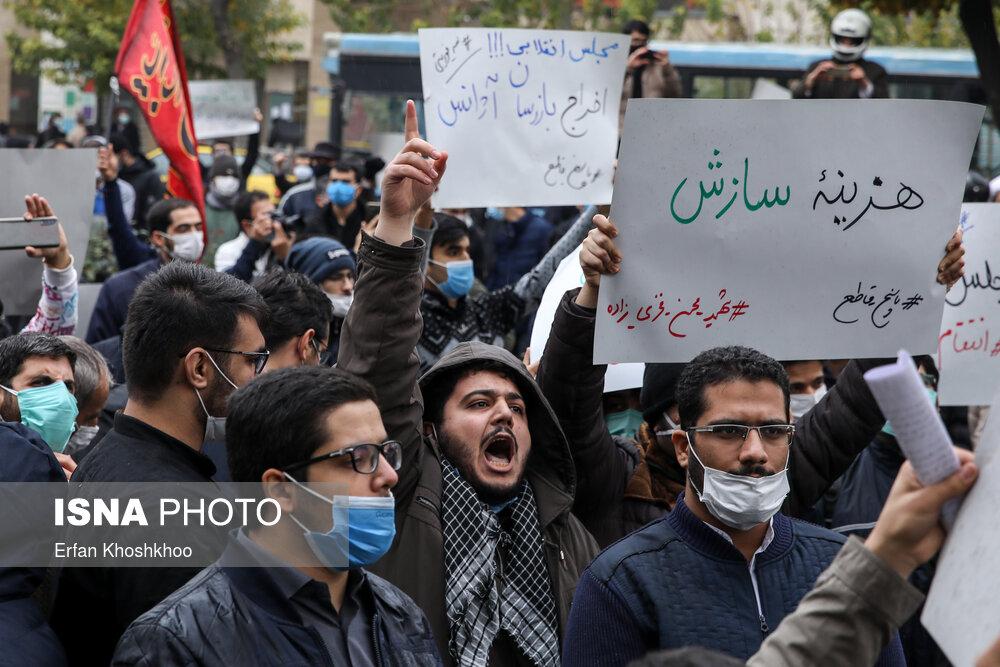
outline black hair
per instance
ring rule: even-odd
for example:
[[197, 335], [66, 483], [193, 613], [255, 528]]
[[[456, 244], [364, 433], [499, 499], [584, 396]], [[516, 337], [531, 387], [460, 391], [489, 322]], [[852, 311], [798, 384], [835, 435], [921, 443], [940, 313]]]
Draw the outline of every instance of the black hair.
[[234, 152], [234, 144], [232, 140], [227, 138], [218, 138], [211, 140], [210, 145], [213, 149], [215, 146], [220, 144], [228, 146], [230, 152]]
[[339, 171], [344, 172], [348, 171], [354, 173], [356, 184], [360, 184], [362, 179], [363, 164], [359, 164], [357, 161], [342, 159], [335, 163], [331, 171]]
[[329, 412], [344, 404], [377, 399], [371, 383], [342, 370], [323, 366], [295, 366], [281, 369], [258, 376], [234, 392], [229, 399], [226, 438], [227, 463], [233, 482], [259, 482], [264, 472], [271, 468], [282, 470], [288, 466], [309, 459], [333, 435], [328, 431], [326, 418]]
[[622, 31], [623, 34], [630, 34], [633, 32], [639, 32], [648, 38], [651, 32], [648, 23], [638, 19], [633, 19], [624, 24]]
[[685, 368], [678, 381], [676, 392], [681, 428], [693, 427], [706, 409], [705, 398], [705, 389], [709, 386], [740, 380], [755, 382], [761, 381], [772, 382], [780, 387], [783, 393], [786, 418], [789, 410], [789, 383], [788, 376], [782, 365], [772, 358], [756, 350], [742, 346], [728, 346], [709, 349], [697, 355]]
[[0, 340], [0, 384], [10, 387], [11, 381], [22, 371], [25, 360], [34, 356], [56, 359], [67, 358], [72, 368], [76, 366], [77, 356], [68, 345], [57, 337], [49, 334], [39, 333], [23, 333]]
[[301, 335], [310, 328], [316, 330], [316, 340], [324, 340], [329, 334], [330, 323], [333, 315], [331, 303], [323, 291], [308, 277], [300, 273], [278, 269], [273, 269], [252, 284], [261, 295], [269, 308], [271, 316], [268, 326], [262, 329], [267, 347], [273, 350], [290, 340]]
[[[504, 363], [494, 360], [478, 360], [472, 364], [464, 364], [448, 369], [437, 376], [429, 386], [423, 385], [422, 390], [425, 404], [424, 415], [424, 420], [439, 426], [443, 423], [444, 408], [446, 403], [453, 393], [457, 385], [463, 378], [476, 372], [492, 372], [512, 381], [528, 402], [534, 393], [528, 391], [521, 385], [522, 379], [514, 370]], [[529, 419], [536, 412], [529, 407]]]
[[129, 139], [125, 135], [115, 132], [110, 134], [109, 139], [109, 143], [115, 153], [120, 153], [124, 150], [128, 150], [131, 155], [136, 156], [136, 150]]
[[172, 220], [172, 213], [177, 210], [190, 207], [197, 208], [194, 203], [188, 200], [180, 198], [169, 198], [157, 202], [147, 211], [147, 221], [150, 232], [157, 231], [166, 232], [170, 225]]
[[464, 237], [469, 237], [469, 229], [465, 222], [453, 216], [442, 213], [435, 213], [433, 218], [436, 226], [431, 242], [431, 248], [442, 246], [452, 243]]
[[241, 224], [245, 221], [253, 220], [252, 209], [255, 203], [271, 198], [265, 192], [254, 190], [239, 193], [235, 201], [233, 208], [236, 218]]
[[929, 355], [919, 355], [913, 357], [914, 362], [918, 368], [922, 365], [924, 367], [926, 374], [933, 376], [935, 379], [939, 379], [939, 372], [936, 366], [933, 356]]
[[267, 306], [258, 292], [240, 279], [186, 261], [173, 261], [145, 278], [136, 290], [128, 308], [122, 345], [126, 381], [130, 398], [149, 401], [157, 399], [172, 381], [181, 358], [194, 346], [230, 349], [236, 335], [239, 317], [244, 314], [252, 317], [262, 329], [266, 327], [268, 316]]

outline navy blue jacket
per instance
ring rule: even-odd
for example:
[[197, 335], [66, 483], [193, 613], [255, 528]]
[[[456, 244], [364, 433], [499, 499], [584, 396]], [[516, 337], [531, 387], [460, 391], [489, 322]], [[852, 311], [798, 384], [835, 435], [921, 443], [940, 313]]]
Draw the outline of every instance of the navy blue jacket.
[[[273, 666], [304, 665], [333, 665], [319, 632], [306, 624], [277, 587], [266, 568], [232, 567], [226, 563], [247, 562], [248, 554], [231, 534], [226, 550], [216, 564], [207, 568], [161, 603], [132, 623], [118, 644], [112, 665], [131, 666], [196, 664], [204, 667], [243, 665]], [[440, 666], [441, 662], [426, 616], [412, 600], [396, 587], [365, 571], [365, 594], [371, 595], [375, 612], [372, 621], [372, 661], [375, 665]]]
[[[766, 550], [754, 557], [760, 610], [746, 559], [735, 547], [698, 518], [687, 507], [682, 493], [671, 513], [611, 545], [594, 560], [582, 576], [575, 595], [564, 642], [563, 665], [624, 665], [652, 650], [702, 646], [746, 660], [757, 651], [766, 635], [791, 613], [840, 550], [845, 538], [831, 531], [777, 514], [771, 519], [775, 537]], [[905, 665], [898, 637], [881, 654], [878, 665]]]
[[549, 247], [548, 241], [553, 229], [551, 224], [529, 213], [525, 213], [521, 218], [512, 223], [501, 224], [494, 237], [494, 247], [496, 255], [494, 269], [487, 281], [486, 286], [489, 291], [494, 291], [513, 283], [533, 268], [543, 258]]
[[[56, 667], [67, 664], [64, 651], [56, 635], [47, 623], [41, 608], [32, 597], [44, 579], [45, 567], [2, 567], [0, 571], [0, 663], [14, 665], [43, 665]], [[34, 482], [65, 483], [66, 479], [61, 467], [50, 449], [37, 432], [19, 423], [0, 422], [0, 481], [7, 483], [18, 482]], [[12, 530], [11, 518], [19, 515], [30, 516], [31, 512], [20, 512], [16, 506], [17, 499], [4, 494], [5, 527]], [[5, 558], [16, 557], [11, 552], [11, 544], [3, 544]]]
[[136, 289], [145, 277], [159, 269], [162, 264], [161, 258], [157, 257], [115, 274], [102, 286], [93, 311], [85, 339], [87, 343], [92, 344], [121, 334], [121, 329], [125, 322], [129, 304]]
[[107, 181], [102, 188], [105, 202], [105, 212], [107, 219], [107, 230], [118, 265], [119, 270], [125, 270], [159, 256], [159, 251], [151, 246], [140, 241], [136, 236], [124, 212], [120, 191], [115, 181]]

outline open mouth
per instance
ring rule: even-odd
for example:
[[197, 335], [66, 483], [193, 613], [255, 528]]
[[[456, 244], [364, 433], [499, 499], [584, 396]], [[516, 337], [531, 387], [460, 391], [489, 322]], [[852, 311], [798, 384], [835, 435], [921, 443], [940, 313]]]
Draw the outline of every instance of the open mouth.
[[498, 472], [506, 472], [512, 469], [516, 447], [513, 437], [509, 433], [501, 432], [490, 437], [486, 443], [484, 450], [484, 457], [489, 469]]

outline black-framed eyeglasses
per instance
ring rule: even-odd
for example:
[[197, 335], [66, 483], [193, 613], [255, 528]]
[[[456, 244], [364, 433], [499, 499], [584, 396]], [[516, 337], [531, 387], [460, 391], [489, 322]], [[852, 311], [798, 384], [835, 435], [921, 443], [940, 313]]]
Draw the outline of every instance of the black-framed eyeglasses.
[[934, 376], [929, 374], [924, 373], [920, 373], [920, 376], [924, 384], [927, 388], [936, 390], [937, 386], [938, 379]]
[[768, 445], [783, 445], [787, 446], [791, 444], [795, 429], [793, 424], [776, 424], [756, 426], [737, 424], [715, 424], [715, 425], [687, 428], [685, 432], [704, 433], [710, 438], [724, 444], [742, 445], [751, 430], [756, 430], [761, 441]]
[[254, 374], [259, 375], [263, 370], [268, 360], [270, 354], [269, 350], [254, 352], [213, 348], [209, 347], [202, 347], [207, 351], [230, 354], [237, 354], [252, 358], [254, 365]]
[[338, 457], [350, 453], [352, 465], [355, 471], [361, 474], [373, 474], [377, 468], [380, 454], [394, 470], [399, 470], [402, 463], [402, 446], [398, 441], [388, 440], [379, 444], [373, 443], [361, 443], [303, 461], [285, 466], [283, 470], [288, 471], [308, 466], [326, 460]]
[[329, 365], [329, 361], [331, 354], [331, 352], [329, 344], [324, 344], [320, 347], [321, 343], [314, 338], [309, 341], [317, 355], [318, 361], [321, 365]]

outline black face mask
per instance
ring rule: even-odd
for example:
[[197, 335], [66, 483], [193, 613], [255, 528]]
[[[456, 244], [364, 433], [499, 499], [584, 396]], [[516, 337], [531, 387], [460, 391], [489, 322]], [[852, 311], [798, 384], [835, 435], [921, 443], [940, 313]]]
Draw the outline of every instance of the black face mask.
[[629, 54], [631, 54], [638, 50], [639, 48], [643, 48], [643, 45], [630, 45], [629, 50]]
[[332, 169], [332, 166], [328, 164], [318, 163], [313, 166], [313, 173], [315, 178], [321, 179], [329, 175]]

